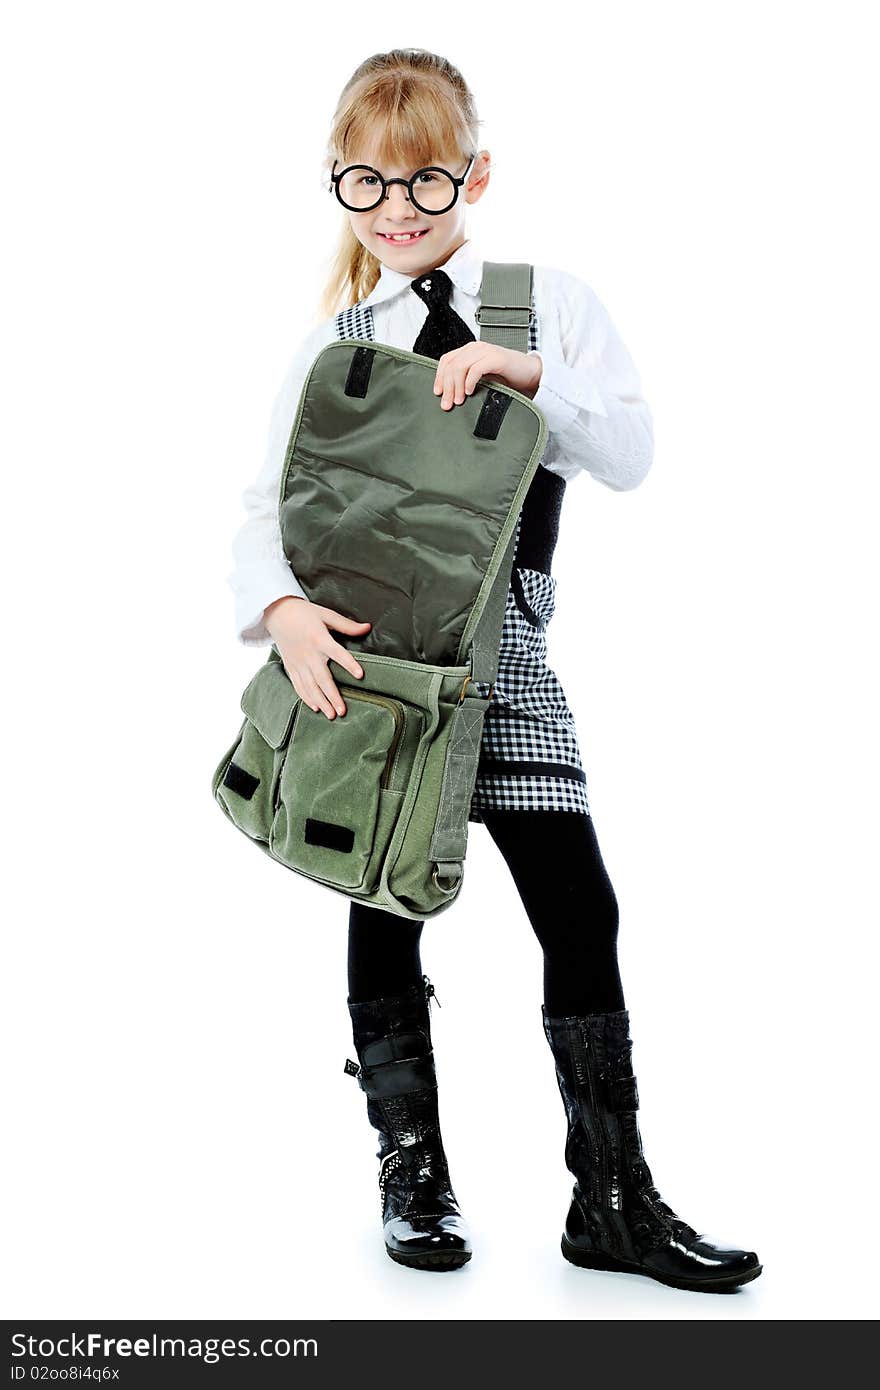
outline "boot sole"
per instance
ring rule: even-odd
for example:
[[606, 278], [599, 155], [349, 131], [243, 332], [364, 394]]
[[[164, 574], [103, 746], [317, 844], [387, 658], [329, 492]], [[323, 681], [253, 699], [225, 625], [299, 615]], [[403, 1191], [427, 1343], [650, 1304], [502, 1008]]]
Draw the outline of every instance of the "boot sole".
[[471, 1258], [472, 1251], [462, 1252], [450, 1251], [407, 1255], [394, 1251], [386, 1245], [386, 1252], [391, 1259], [398, 1263], [407, 1267], [438, 1272], [443, 1272], [459, 1268], [466, 1264]]
[[711, 1279], [696, 1281], [652, 1272], [640, 1266], [605, 1255], [594, 1254], [582, 1251], [571, 1245], [563, 1234], [561, 1245], [561, 1251], [566, 1260], [579, 1267], [608, 1271], [642, 1275], [669, 1286], [690, 1291], [717, 1293], [730, 1292], [744, 1284], [752, 1281], [761, 1274], [763, 1266], [759, 1265], [740, 1274], [721, 1276]]

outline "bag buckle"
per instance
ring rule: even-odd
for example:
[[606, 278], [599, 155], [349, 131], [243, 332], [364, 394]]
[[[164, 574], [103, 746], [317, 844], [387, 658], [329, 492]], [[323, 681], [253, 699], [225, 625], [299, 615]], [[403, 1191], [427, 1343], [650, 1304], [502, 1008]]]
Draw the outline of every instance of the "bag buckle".
[[[481, 304], [475, 312], [474, 316], [476, 322], [479, 326], [498, 327], [530, 327], [536, 321], [536, 311], [532, 305], [505, 305]], [[503, 317], [483, 317], [484, 310], [502, 310]], [[526, 314], [525, 319], [519, 318], [520, 314]]]
[[[460, 704], [464, 701], [467, 684], [472, 683], [472, 679], [469, 673], [465, 678], [461, 690], [457, 703]], [[490, 684], [488, 694], [486, 698], [491, 701], [495, 687], [494, 679]]]
[[[463, 866], [458, 860], [451, 862], [438, 862], [434, 865], [431, 876], [434, 884], [442, 892], [448, 894], [454, 892], [458, 887], [463, 875]], [[445, 883], [440, 881], [441, 877], [445, 879]]]

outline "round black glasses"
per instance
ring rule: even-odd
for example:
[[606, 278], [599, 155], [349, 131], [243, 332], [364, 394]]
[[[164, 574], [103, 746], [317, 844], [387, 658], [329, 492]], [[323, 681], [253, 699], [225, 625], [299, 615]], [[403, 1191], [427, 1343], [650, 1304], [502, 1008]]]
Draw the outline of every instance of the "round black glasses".
[[472, 155], [463, 176], [456, 177], [447, 170], [437, 166], [426, 166], [416, 171], [409, 180], [398, 177], [387, 179], [374, 167], [363, 165], [351, 165], [336, 174], [336, 159], [330, 176], [331, 184], [330, 191], [334, 191], [340, 203], [349, 210], [360, 212], [376, 209], [387, 197], [389, 187], [398, 182], [408, 190], [408, 198], [419, 211], [429, 215], [437, 215], [449, 210], [456, 202], [461, 188], [466, 181], [476, 158], [476, 152]]

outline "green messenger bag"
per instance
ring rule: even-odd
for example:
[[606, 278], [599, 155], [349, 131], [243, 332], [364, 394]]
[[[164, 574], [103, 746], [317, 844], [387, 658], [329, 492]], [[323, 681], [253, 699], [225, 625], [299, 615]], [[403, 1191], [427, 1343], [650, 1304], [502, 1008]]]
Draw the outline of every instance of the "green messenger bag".
[[[298, 697], [275, 644], [241, 696], [244, 722], [213, 775], [212, 793], [232, 823], [276, 862], [338, 893], [410, 919], [424, 920], [450, 908], [461, 890], [471, 803], [485, 717], [494, 683], [520, 510], [546, 444], [547, 420], [526, 396], [504, 385], [482, 381], [464, 403], [444, 412], [432, 390], [437, 363], [429, 357], [363, 339], [334, 340], [317, 354], [303, 386], [282, 469], [278, 516], [285, 556], [309, 600], [372, 623], [367, 636], [343, 639], [365, 670], [359, 681], [331, 658], [327, 664], [346, 704], [346, 714], [331, 720]], [[532, 309], [532, 266], [485, 261], [478, 318], [481, 339], [526, 352]], [[489, 688], [487, 699], [476, 690], [475, 681]]]

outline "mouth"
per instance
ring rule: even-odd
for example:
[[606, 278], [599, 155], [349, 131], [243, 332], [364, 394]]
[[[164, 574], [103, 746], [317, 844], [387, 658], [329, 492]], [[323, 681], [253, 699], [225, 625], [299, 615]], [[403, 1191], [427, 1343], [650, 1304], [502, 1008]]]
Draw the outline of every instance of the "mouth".
[[419, 231], [402, 234], [377, 233], [376, 235], [387, 244], [404, 246], [413, 244], [423, 238], [430, 229], [423, 229]]

